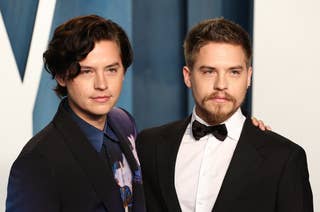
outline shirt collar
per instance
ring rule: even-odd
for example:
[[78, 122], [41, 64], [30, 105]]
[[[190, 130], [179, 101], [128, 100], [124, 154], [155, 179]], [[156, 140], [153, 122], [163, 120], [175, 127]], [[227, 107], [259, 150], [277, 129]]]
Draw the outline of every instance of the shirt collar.
[[[234, 140], [238, 141], [240, 137], [244, 122], [245, 122], [245, 117], [242, 113], [240, 108], [238, 108], [236, 112], [228, 119], [220, 124], [225, 124], [228, 131], [228, 135], [227, 136], [233, 140]], [[209, 124], [207, 123], [197, 115], [195, 111], [195, 107], [194, 106], [191, 119], [191, 123], [195, 120], [196, 120], [203, 124], [207, 126], [209, 126]]]
[[112, 130], [107, 122], [108, 118], [107, 119], [103, 130], [101, 130], [93, 126], [82, 119], [71, 109], [68, 103], [67, 98], [66, 98], [62, 100], [64, 108], [68, 111], [72, 118], [77, 124], [80, 128], [81, 130], [86, 136], [89, 141], [96, 151], [100, 152], [101, 150], [104, 139], [104, 136], [106, 136], [112, 140], [114, 141], [118, 141], [117, 137], [116, 136]]

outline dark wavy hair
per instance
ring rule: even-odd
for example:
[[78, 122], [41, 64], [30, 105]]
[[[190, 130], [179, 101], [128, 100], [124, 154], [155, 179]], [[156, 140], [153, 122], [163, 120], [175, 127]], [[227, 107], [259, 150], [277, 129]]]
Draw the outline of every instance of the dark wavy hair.
[[199, 23], [192, 28], [187, 35], [184, 42], [184, 53], [186, 65], [192, 70], [196, 57], [200, 50], [200, 48], [209, 43], [209, 42], [224, 43], [239, 45], [243, 48], [246, 58], [246, 64], [248, 68], [251, 63], [252, 51], [250, 39], [248, 34], [242, 27], [235, 23], [231, 21], [227, 20], [223, 18], [215, 18], [206, 20]]
[[[112, 21], [108, 20], [96, 15], [89, 15], [87, 16], [80, 16], [72, 19], [64, 23], [56, 28], [53, 37], [49, 43], [47, 50], [44, 52], [43, 57], [45, 68], [51, 75], [53, 79], [57, 76], [63, 79], [71, 80], [79, 74], [80, 70], [79, 62], [82, 60], [93, 50], [95, 43], [104, 40], [115, 41], [119, 47], [123, 66], [125, 70], [132, 64], [133, 58], [133, 53], [131, 45], [125, 32], [119, 25]], [[67, 96], [67, 88], [60, 86], [58, 83], [54, 90], [59, 97]]]

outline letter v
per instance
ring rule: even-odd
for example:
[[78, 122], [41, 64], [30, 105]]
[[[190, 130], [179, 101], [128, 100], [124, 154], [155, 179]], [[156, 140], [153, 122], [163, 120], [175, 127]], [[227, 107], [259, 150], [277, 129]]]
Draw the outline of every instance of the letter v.
[[41, 77], [41, 73], [43, 69], [42, 55], [46, 47], [48, 40], [56, 2], [55, 0], [43, 1], [40, 0], [35, 21], [33, 33], [23, 82], [21, 82], [18, 70], [2, 16], [0, 11], [0, 61], [1, 66], [0, 89], [0, 97], [1, 101], [0, 118], [1, 116], [0, 127], [1, 131], [0, 136], [1, 145], [0, 152], [1, 157], [0, 184], [0, 211], [4, 211], [6, 193], [7, 181], [11, 165], [18, 154], [22, 147], [32, 135], [32, 115], [34, 104], [38, 89]]

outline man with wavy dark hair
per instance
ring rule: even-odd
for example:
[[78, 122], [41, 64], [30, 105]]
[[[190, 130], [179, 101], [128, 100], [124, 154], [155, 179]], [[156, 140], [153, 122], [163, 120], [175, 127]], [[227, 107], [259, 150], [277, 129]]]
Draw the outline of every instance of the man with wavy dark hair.
[[147, 210], [153, 212], [162, 211], [177, 212], [181, 211], [186, 212], [308, 212], [313, 212], [312, 192], [310, 185], [305, 151], [301, 147], [285, 138], [271, 131], [262, 131], [252, 125], [251, 120], [243, 115], [240, 107], [244, 100], [247, 90], [250, 85], [252, 72], [251, 61], [252, 51], [249, 37], [246, 31], [236, 24], [223, 18], [204, 20], [192, 28], [186, 36], [184, 47], [186, 65], [183, 69], [184, 81], [187, 87], [191, 89], [195, 104], [192, 114], [185, 119], [141, 132], [137, 139], [137, 147], [143, 173]]
[[57, 27], [47, 49], [43, 55], [46, 70], [50, 73], [57, 82], [55, 90], [57, 94], [62, 100], [55, 116], [51, 122], [28, 142], [12, 166], [8, 186], [8, 193], [6, 205], [6, 212], [23, 212], [27, 211], [38, 212], [55, 212], [62, 211], [69, 212], [73, 211], [82, 212], [124, 211], [145, 212], [144, 200], [140, 167], [135, 148], [134, 142], [137, 132], [133, 118], [125, 110], [114, 107], [119, 97], [126, 70], [131, 65], [133, 57], [132, 49], [126, 33], [120, 26], [110, 20], [94, 15], [73, 18]]

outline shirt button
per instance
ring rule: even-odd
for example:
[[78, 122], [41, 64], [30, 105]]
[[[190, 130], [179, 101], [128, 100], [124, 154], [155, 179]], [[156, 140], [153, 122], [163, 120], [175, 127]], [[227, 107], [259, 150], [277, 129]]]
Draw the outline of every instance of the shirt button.
[[198, 205], [203, 205], [203, 202], [202, 201], [198, 201], [197, 204]]

